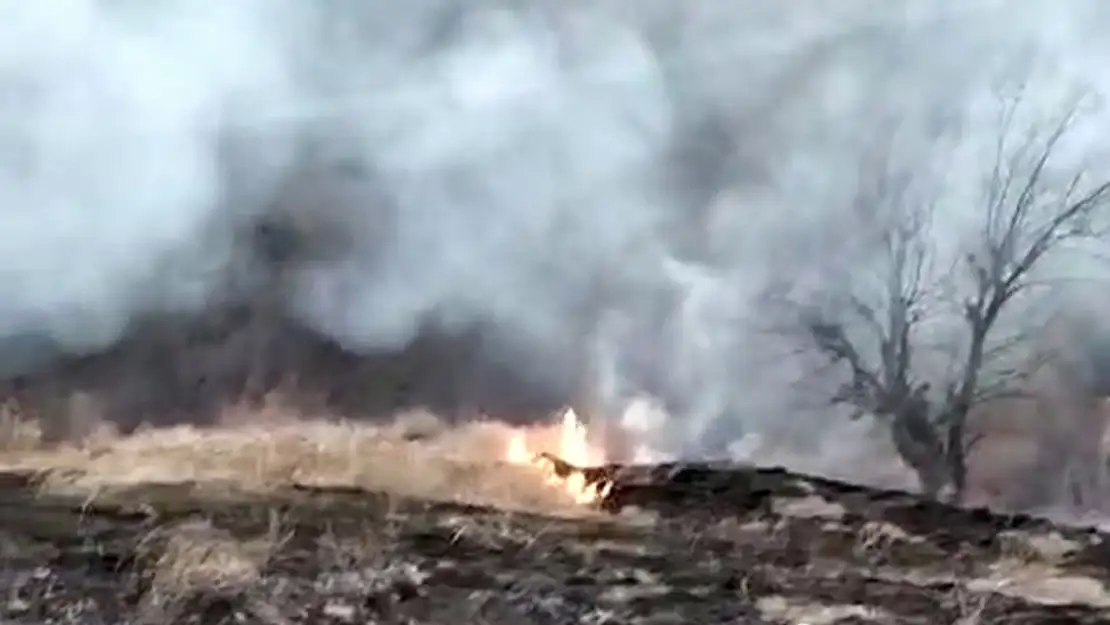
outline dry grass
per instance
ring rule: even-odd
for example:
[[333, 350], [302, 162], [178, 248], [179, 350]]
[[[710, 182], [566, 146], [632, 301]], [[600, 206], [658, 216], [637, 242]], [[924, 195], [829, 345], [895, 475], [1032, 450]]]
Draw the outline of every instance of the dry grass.
[[793, 602], [782, 596], [771, 596], [758, 599], [757, 607], [765, 617], [784, 621], [814, 625], [831, 625], [853, 618], [853, 622], [882, 624], [896, 622], [896, 618], [874, 607], [852, 604], [832, 605], [804, 602]]
[[41, 448], [42, 434], [37, 422], [29, 421], [22, 416], [17, 406], [12, 402], [4, 402], [0, 407], [0, 453], [15, 453], [33, 451]]
[[[260, 581], [263, 569], [270, 557], [280, 546], [279, 536], [264, 536], [252, 541], [239, 541], [223, 530], [216, 528], [206, 521], [197, 520], [166, 528], [161, 528], [151, 534], [138, 555], [157, 554], [150, 586], [160, 601], [175, 601], [197, 592], [234, 593], [243, 592]], [[156, 550], [152, 543], [161, 543]]]
[[[414, 411], [398, 415], [391, 422], [375, 424], [299, 414], [275, 392], [261, 408], [232, 405], [224, 411], [218, 428], [175, 427], [142, 430], [128, 437], [118, 436], [87, 398], [70, 398], [71, 426], [80, 440], [59, 446], [43, 446], [40, 428], [11, 402], [0, 404], [0, 466], [44, 471], [46, 487], [67, 492], [94, 493], [106, 486], [156, 482], [200, 481], [227, 482], [262, 490], [289, 484], [354, 486], [416, 496], [528, 509], [574, 508], [558, 490], [544, 486], [535, 472], [501, 463], [512, 428], [497, 422], [475, 422], [452, 428], [428, 412]], [[789, 431], [779, 440], [754, 435], [745, 439], [745, 450], [736, 449], [739, 458], [760, 465], [782, 465], [801, 471], [884, 488], [914, 490], [916, 478], [900, 462], [883, 432], [868, 424], [845, 422], [830, 430], [824, 446], [804, 454], [791, 447]], [[1012, 493], [1023, 489], [1023, 479], [1037, 448], [1036, 423], [1024, 412], [1003, 411], [982, 421], [990, 432], [971, 459], [968, 503], [1008, 508]], [[553, 424], [528, 430], [530, 449], [552, 449], [559, 433]], [[1100, 515], [1082, 522], [1103, 522]]]
[[[358, 423], [332, 419], [303, 419], [283, 411], [276, 403], [258, 412], [235, 407], [228, 410], [222, 428], [201, 428], [186, 426], [142, 430], [128, 437], [115, 436], [109, 428], [89, 427], [90, 435], [78, 442], [49, 447], [41, 444], [37, 424], [20, 418], [11, 410], [0, 414], [0, 468], [42, 470], [46, 490], [92, 495], [104, 488], [154, 482], [232, 482], [242, 487], [262, 491], [291, 484], [359, 487], [411, 496], [524, 509], [571, 508], [568, 499], [556, 489], [544, 486], [541, 477], [530, 469], [504, 464], [503, 459], [510, 435], [518, 431], [499, 423], [478, 421], [452, 428], [425, 412], [409, 412], [383, 424]], [[543, 426], [524, 431], [532, 444], [542, 448], [545, 442], [555, 440], [558, 428]]]

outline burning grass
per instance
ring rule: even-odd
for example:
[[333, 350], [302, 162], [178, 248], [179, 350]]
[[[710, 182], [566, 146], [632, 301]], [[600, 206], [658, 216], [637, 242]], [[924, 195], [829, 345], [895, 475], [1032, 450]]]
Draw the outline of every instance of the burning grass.
[[[46, 488], [61, 492], [94, 494], [107, 487], [154, 482], [190, 481], [232, 483], [263, 492], [291, 484], [348, 486], [444, 500], [494, 505], [510, 509], [579, 510], [604, 496], [605, 483], [586, 484], [578, 472], [561, 471], [551, 456], [575, 466], [592, 466], [627, 459], [627, 452], [612, 459], [571, 410], [532, 427], [511, 427], [496, 421], [476, 421], [452, 426], [425, 411], [404, 412], [385, 424], [298, 415], [276, 392], [262, 408], [233, 405], [224, 411], [219, 427], [201, 428], [186, 426], [146, 429], [122, 438], [88, 406], [74, 411], [81, 439], [62, 445], [44, 445], [37, 423], [24, 417], [13, 403], [0, 404], [0, 467], [43, 471]], [[841, 431], [829, 426], [828, 443], [805, 454], [780, 440], [751, 435], [736, 446], [736, 458], [761, 466], [788, 466], [797, 470], [888, 489], [913, 490], [916, 483], [882, 435], [858, 428]], [[1013, 493], [1023, 491], [1022, 478], [1036, 450], [1035, 437], [1003, 430], [986, 436], [973, 457], [968, 496], [969, 504], [1021, 510], [1010, 505]], [[637, 437], [641, 406], [635, 403], [618, 421], [626, 436]], [[1044, 512], [1061, 519], [1103, 522], [1104, 517], [1057, 507]], [[657, 457], [632, 444], [637, 461]]]
[[[261, 492], [294, 484], [305, 486], [344, 486], [438, 500], [494, 505], [510, 509], [572, 509], [589, 499], [574, 486], [563, 486], [548, 469], [523, 461], [513, 453], [525, 446], [575, 453], [588, 449], [584, 430], [571, 413], [565, 422], [521, 429], [483, 420], [451, 428], [425, 411], [406, 413], [383, 425], [335, 420], [300, 420], [277, 413], [244, 419], [241, 411], [230, 414], [224, 427], [206, 429], [187, 426], [142, 430], [128, 437], [115, 436], [109, 428], [94, 428], [92, 434], [80, 442], [51, 447], [40, 445], [35, 423], [22, 421], [9, 411], [0, 421], [3, 437], [0, 464], [5, 469], [41, 471], [46, 491], [94, 495], [104, 489], [138, 484], [186, 482], [226, 483]], [[583, 458], [603, 458], [596, 451]]]
[[560, 417], [558, 438], [555, 442], [548, 441], [550, 452], [530, 450], [526, 434], [518, 432], [511, 435], [506, 451], [506, 458], [512, 464], [520, 466], [532, 466], [541, 472], [547, 485], [562, 489], [575, 503], [582, 504], [594, 503], [604, 498], [608, 492], [609, 484], [605, 482], [590, 483], [582, 472], [565, 470], [562, 465], [569, 465], [573, 467], [592, 467], [604, 465], [608, 461], [603, 449], [597, 446], [591, 445], [586, 428], [574, 411], [568, 408]]

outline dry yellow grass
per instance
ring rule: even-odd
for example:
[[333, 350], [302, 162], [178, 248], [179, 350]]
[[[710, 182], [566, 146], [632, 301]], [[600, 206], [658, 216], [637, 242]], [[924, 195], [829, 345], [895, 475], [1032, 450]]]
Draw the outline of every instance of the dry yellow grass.
[[[197, 520], [158, 530], [149, 537], [149, 542], [162, 542], [156, 550], [150, 550], [158, 556], [153, 568], [152, 590], [159, 595], [159, 600], [175, 600], [195, 592], [210, 592], [229, 593], [240, 592], [257, 583], [261, 577], [261, 572], [270, 556], [281, 545], [276, 537], [262, 537], [253, 541], [238, 541], [227, 532], [212, 526], [209, 522]], [[143, 549], [138, 556], [144, 556]]]
[[33, 451], [41, 448], [42, 434], [36, 422], [29, 422], [23, 418], [14, 402], [2, 402], [0, 406], [0, 454]]
[[[503, 461], [510, 434], [520, 432], [500, 423], [479, 421], [451, 428], [426, 412], [409, 412], [380, 424], [297, 418], [272, 405], [261, 412], [230, 408], [221, 428], [178, 427], [145, 429], [126, 437], [117, 436], [107, 427], [90, 428], [91, 435], [80, 441], [52, 447], [40, 445], [36, 423], [21, 420], [11, 410], [0, 415], [0, 468], [42, 471], [46, 490], [93, 495], [105, 488], [155, 482], [231, 482], [248, 489], [265, 490], [292, 484], [320, 486], [351, 486], [411, 496], [524, 509], [572, 508], [563, 492], [543, 484], [542, 477], [528, 468], [509, 465]], [[559, 434], [555, 425], [526, 429], [531, 445], [541, 450]]]
[[[38, 424], [25, 418], [14, 403], [0, 403], [0, 467], [43, 471], [47, 488], [65, 492], [94, 494], [105, 487], [152, 482], [232, 482], [244, 487], [263, 490], [289, 484], [354, 486], [406, 495], [528, 509], [575, 508], [559, 490], [544, 485], [539, 474], [502, 463], [512, 429], [498, 422], [474, 422], [452, 428], [428, 412], [414, 411], [398, 415], [391, 422], [374, 424], [298, 414], [275, 393], [264, 407], [228, 406], [218, 428], [177, 427], [145, 429], [126, 437], [119, 437], [88, 400], [69, 407], [80, 440], [59, 446], [44, 446]], [[886, 438], [856, 424], [848, 424], [827, 437], [835, 443], [802, 455], [788, 444], [776, 445], [772, 440], [754, 443], [742, 459], [761, 465], [784, 465], [796, 470], [887, 488], [913, 490], [916, 484], [913, 474], [901, 464]], [[972, 455], [968, 504], [1007, 507], [1014, 491], [1019, 493], [1038, 444], [1037, 423], [1023, 412], [1004, 411], [1009, 420], [993, 415], [984, 421], [990, 434]], [[553, 450], [559, 430], [553, 423], [528, 430], [530, 450]]]

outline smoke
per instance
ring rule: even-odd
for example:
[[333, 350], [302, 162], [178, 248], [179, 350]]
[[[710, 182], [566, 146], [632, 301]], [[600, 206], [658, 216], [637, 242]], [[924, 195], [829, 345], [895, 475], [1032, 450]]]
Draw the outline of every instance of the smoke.
[[[0, 325], [4, 372], [23, 373], [54, 357], [106, 350], [127, 336], [137, 319], [156, 313], [199, 314], [221, 300], [252, 298], [266, 280], [275, 280], [282, 312], [354, 353], [375, 353], [410, 347], [429, 327], [451, 335], [485, 327], [487, 356], [529, 383], [587, 387], [608, 414], [620, 413], [631, 398], [651, 394], [666, 406], [638, 427], [645, 446], [666, 455], [743, 454], [737, 442], [752, 433], [816, 446], [828, 430], [797, 404], [793, 386], [808, 365], [759, 329], [766, 315], [759, 294], [782, 279], [815, 281], [860, 268], [851, 203], [865, 150], [888, 130], [903, 138], [901, 158], [941, 168], [935, 140], [956, 119], [977, 119], [1002, 77], [1029, 58], [1048, 64], [1027, 94], [1033, 115], [1046, 114], [1077, 84], [1102, 93], [1097, 37], [1110, 14], [1095, 1], [1050, 7], [993, 2], [801, 3], [540, 3], [509, 7], [493, 1], [461, 7], [446, 0], [325, 5], [253, 0], [214, 3], [71, 0], [37, 3], [0, 0]], [[935, 231], [938, 240], [960, 240], [973, 210], [958, 201], [979, 182], [982, 155], [995, 144], [997, 128], [979, 123], [962, 126], [957, 167], [943, 172], [952, 196]], [[241, 235], [244, 224], [283, 219], [294, 223], [291, 242], [273, 244], [282, 269], [267, 275]]]
[[0, 4], [4, 25], [0, 56], [0, 244], [2, 257], [0, 325], [6, 335], [47, 334], [66, 351], [79, 352], [107, 347], [122, 336], [132, 315], [152, 309], [200, 310], [212, 286], [211, 279], [227, 259], [208, 254], [222, 249], [219, 241], [207, 241], [209, 223], [218, 219], [221, 183], [213, 150], [224, 111], [244, 95], [250, 100], [286, 100], [293, 92], [284, 64], [265, 28], [263, 3], [236, 3], [211, 16], [189, 3], [168, 2], [157, 9], [133, 4], [68, 0], [47, 6], [10, 2]]
[[404, 76], [383, 86], [383, 97], [355, 127], [395, 207], [393, 227], [380, 270], [370, 279], [358, 258], [305, 273], [299, 302], [306, 319], [347, 343], [401, 347], [415, 335], [420, 321], [430, 316], [448, 326], [489, 319], [526, 340], [554, 347], [568, 335], [568, 322], [601, 270], [615, 272], [617, 282], [634, 281], [638, 266], [626, 271], [619, 265], [653, 239], [664, 212], [649, 174], [669, 133], [669, 103], [651, 54], [632, 34], [606, 24], [600, 33], [557, 38], [534, 15], [479, 14], [465, 19], [453, 45], [411, 63]]

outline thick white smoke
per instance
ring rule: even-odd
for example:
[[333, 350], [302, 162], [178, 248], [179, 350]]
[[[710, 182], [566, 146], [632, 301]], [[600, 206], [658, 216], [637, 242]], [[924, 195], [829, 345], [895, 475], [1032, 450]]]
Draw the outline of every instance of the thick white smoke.
[[[0, 270], [0, 327], [6, 335], [44, 331], [68, 349], [76, 351], [105, 347], [120, 337], [131, 315], [144, 308], [191, 309], [201, 308], [224, 259], [211, 256], [221, 245], [203, 238], [219, 204], [221, 183], [215, 155], [217, 134], [228, 107], [247, 101], [285, 100], [293, 95], [261, 3], [233, 2], [213, 14], [192, 2], [167, 2], [158, 6], [66, 0], [52, 4], [0, 3]], [[166, 267], [167, 260], [187, 249], [182, 266]]]
[[355, 125], [397, 212], [381, 271], [370, 277], [355, 257], [339, 268], [328, 266], [304, 275], [304, 313], [318, 325], [352, 344], [400, 347], [414, 335], [421, 320], [434, 313], [443, 324], [465, 324], [488, 318], [529, 339], [551, 346], [568, 339], [568, 323], [576, 293], [587, 294], [599, 271], [620, 273], [619, 281], [633, 279], [638, 266], [621, 267], [654, 241], [663, 214], [652, 172], [669, 137], [671, 117], [667, 95], [651, 52], [634, 34], [618, 24], [585, 24], [561, 38], [535, 16], [479, 12], [466, 19], [454, 44], [409, 64], [404, 75], [381, 85], [379, 98]]
[[[318, 6], [259, 0], [128, 2], [121, 0], [0, 1], [0, 335], [47, 334], [67, 351], [97, 349], [118, 339], [138, 312], [199, 310], [220, 287], [235, 257], [232, 219], [266, 204], [229, 196], [221, 147], [228, 134], [249, 137], [233, 184], [254, 199], [279, 195], [304, 129], [328, 125], [336, 148], [373, 174], [373, 192], [357, 185], [343, 192], [344, 211], [326, 215], [354, 242], [335, 257], [296, 269], [293, 285], [294, 313], [354, 350], [402, 347], [429, 321], [452, 327], [493, 323], [515, 348], [507, 357], [540, 378], [575, 361], [566, 355], [592, 350], [595, 384], [615, 409], [642, 390], [665, 397], [671, 410], [642, 434], [652, 447], [669, 454], [724, 452], [744, 433], [813, 429], [790, 395], [801, 364], [759, 331], [758, 293], [777, 278], [824, 274], [838, 263], [852, 269], [850, 204], [861, 156], [883, 128], [898, 128], [910, 146], [929, 146], [938, 129], [980, 107], [1007, 69], [1033, 57], [1054, 65], [1028, 93], [1030, 110], [1047, 114], [1076, 83], [1101, 93], [1108, 86], [1093, 61], [1110, 16], [1103, 3], [867, 2], [769, 4], [758, 2], [538, 3], [523, 7], [431, 0]], [[966, 125], [958, 153], [966, 166], [994, 144], [998, 128]], [[937, 229], [947, 241], [961, 237], [967, 210], [954, 206]], [[956, 190], [975, 183], [970, 168], [951, 172]]]

